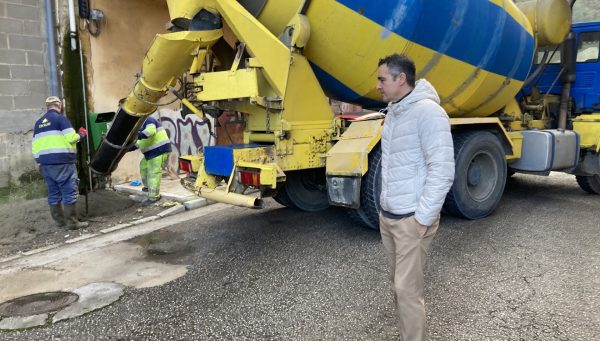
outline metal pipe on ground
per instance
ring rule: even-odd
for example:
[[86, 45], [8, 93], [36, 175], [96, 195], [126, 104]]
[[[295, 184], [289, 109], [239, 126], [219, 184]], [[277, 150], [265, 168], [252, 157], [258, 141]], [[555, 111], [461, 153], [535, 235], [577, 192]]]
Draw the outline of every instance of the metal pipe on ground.
[[231, 192], [227, 192], [220, 190], [214, 190], [202, 189], [199, 195], [206, 199], [229, 204], [233, 205], [246, 207], [253, 208], [264, 208], [264, 203], [262, 199], [242, 194]]

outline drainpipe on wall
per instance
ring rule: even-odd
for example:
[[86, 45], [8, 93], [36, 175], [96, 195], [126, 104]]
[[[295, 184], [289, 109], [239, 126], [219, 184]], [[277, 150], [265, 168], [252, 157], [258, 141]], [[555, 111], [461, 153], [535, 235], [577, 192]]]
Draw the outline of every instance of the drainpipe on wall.
[[45, 9], [48, 50], [50, 68], [50, 95], [59, 96], [58, 78], [56, 57], [57, 55], [56, 50], [55, 27], [54, 23], [53, 8], [51, 0], [45, 0]]
[[[84, 122], [85, 129], [89, 131], [88, 113], [87, 104], [87, 96], [84, 65], [81, 41], [79, 38], [76, 22], [74, 2], [73, 0], [68, 0], [69, 24], [69, 34], [71, 51], [79, 50], [79, 57], [81, 74], [82, 94]], [[89, 210], [88, 201], [88, 194], [93, 188], [92, 176], [88, 167], [88, 185], [85, 192], [85, 211], [87, 215]], [[87, 166], [90, 162], [90, 138], [89, 134], [86, 138], [87, 158]]]
[[[89, 131], [90, 129], [88, 120], [87, 97], [85, 77], [85, 70], [83, 60], [83, 54], [81, 45], [81, 41], [79, 38], [79, 53], [81, 73], [82, 83], [83, 101], [85, 129]], [[88, 187], [85, 193], [85, 211], [87, 215], [89, 213], [88, 196], [89, 192], [93, 191], [93, 183], [92, 174], [88, 166]], [[90, 142], [91, 144], [89, 133], [86, 137], [87, 159], [87, 165], [91, 163], [90, 152]]]

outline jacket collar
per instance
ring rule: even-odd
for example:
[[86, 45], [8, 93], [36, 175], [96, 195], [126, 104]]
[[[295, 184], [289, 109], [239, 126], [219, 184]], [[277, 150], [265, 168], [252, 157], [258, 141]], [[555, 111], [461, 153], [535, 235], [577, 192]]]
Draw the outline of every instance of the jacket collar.
[[436, 91], [430, 83], [425, 79], [421, 79], [416, 82], [414, 89], [404, 97], [398, 101], [390, 103], [388, 106], [389, 111], [400, 112], [407, 110], [410, 105], [414, 103], [422, 100], [429, 99], [433, 101], [438, 104], [440, 103], [439, 97]]

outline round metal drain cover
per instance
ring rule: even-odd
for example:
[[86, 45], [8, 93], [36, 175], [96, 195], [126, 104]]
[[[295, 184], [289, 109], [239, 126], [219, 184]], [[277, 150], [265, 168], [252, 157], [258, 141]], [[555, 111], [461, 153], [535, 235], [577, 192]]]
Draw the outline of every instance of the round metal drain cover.
[[79, 299], [79, 295], [69, 292], [47, 292], [43, 293], [38, 293], [13, 299], [0, 304], [0, 316], [6, 317], [25, 316], [37, 315], [40, 314], [57, 311], [75, 302]]

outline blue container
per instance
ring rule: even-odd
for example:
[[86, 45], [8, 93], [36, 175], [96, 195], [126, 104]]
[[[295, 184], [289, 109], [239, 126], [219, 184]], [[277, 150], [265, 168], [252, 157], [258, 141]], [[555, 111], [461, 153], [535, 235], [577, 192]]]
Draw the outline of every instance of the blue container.
[[234, 149], [241, 149], [259, 147], [257, 144], [236, 144], [234, 145], [229, 145], [207, 146], [204, 147], [204, 155], [205, 159], [204, 163], [206, 172], [211, 175], [230, 176], [233, 170], [234, 164]]

